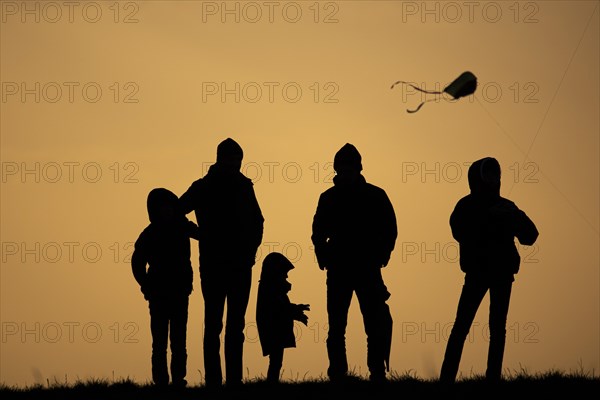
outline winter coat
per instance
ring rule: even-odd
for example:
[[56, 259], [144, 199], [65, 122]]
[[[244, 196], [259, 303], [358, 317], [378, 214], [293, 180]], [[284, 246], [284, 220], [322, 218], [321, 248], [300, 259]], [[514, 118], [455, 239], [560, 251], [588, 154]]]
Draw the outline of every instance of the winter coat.
[[[197, 237], [196, 225], [185, 217], [178, 208], [178, 200], [176, 195], [165, 189], [154, 189], [148, 197], [148, 211], [150, 223], [141, 233], [135, 243], [131, 263], [133, 275], [139, 284], [146, 299], [162, 298], [176, 296], [187, 296], [192, 292], [193, 284], [193, 272], [190, 259], [190, 237]], [[168, 221], [160, 220], [161, 207], [170, 206], [174, 214], [172, 220]]]
[[335, 185], [320, 195], [316, 212], [313, 219], [312, 232], [312, 240], [319, 265], [321, 269], [341, 268], [351, 265], [363, 265], [381, 267], [387, 265], [397, 237], [396, 217], [392, 204], [384, 190], [367, 182], [363, 176], [359, 174], [355, 179], [347, 179], [342, 175], [336, 175], [333, 180]]
[[185, 214], [194, 211], [199, 229], [200, 270], [215, 264], [251, 268], [254, 264], [257, 250], [262, 240], [264, 219], [255, 195], [252, 181], [239, 171], [228, 172], [217, 163], [210, 167], [206, 176], [195, 181], [180, 198], [180, 204]]
[[256, 320], [262, 351], [264, 356], [270, 355], [273, 349], [289, 348], [296, 347], [294, 331], [294, 323], [297, 306], [291, 302], [287, 294], [291, 287], [288, 281], [284, 279], [260, 279], [259, 284], [257, 298]]
[[[459, 244], [460, 267], [463, 272], [473, 275], [490, 276], [496, 277], [500, 276], [511, 277], [519, 271], [520, 257], [515, 242], [515, 236], [522, 245], [534, 245], [539, 235], [537, 228], [530, 218], [511, 201], [500, 196], [499, 166], [495, 159], [487, 157], [474, 162], [469, 169], [468, 174], [470, 193], [458, 201], [450, 217], [450, 225], [453, 237]], [[488, 179], [486, 175], [499, 175], [493, 179]], [[497, 173], [489, 173], [490, 170], [497, 170]]]

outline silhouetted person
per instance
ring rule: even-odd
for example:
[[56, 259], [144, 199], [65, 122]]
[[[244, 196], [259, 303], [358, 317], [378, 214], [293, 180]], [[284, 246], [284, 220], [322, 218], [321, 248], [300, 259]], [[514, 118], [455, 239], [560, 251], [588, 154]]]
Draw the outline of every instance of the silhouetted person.
[[258, 290], [256, 312], [256, 320], [263, 356], [269, 356], [269, 364], [267, 376], [267, 381], [271, 383], [278, 383], [283, 360], [284, 349], [296, 347], [294, 331], [294, 320], [299, 321], [307, 325], [308, 317], [303, 313], [311, 308], [306, 304], [297, 304], [291, 303], [288, 294], [292, 286], [287, 280], [289, 271], [294, 268], [293, 264], [281, 253], [274, 252], [267, 255], [263, 261]]
[[329, 360], [328, 375], [331, 381], [347, 376], [348, 368], [345, 339], [349, 307], [354, 292], [358, 299], [367, 337], [367, 363], [372, 381], [386, 381], [386, 368], [389, 372], [389, 358], [392, 330], [392, 319], [387, 301], [390, 296], [382, 277], [381, 268], [387, 265], [397, 237], [396, 217], [392, 204], [384, 190], [367, 182], [361, 173], [362, 169], [361, 156], [353, 145], [345, 144], [336, 154], [334, 160], [334, 186], [321, 194], [312, 227], [312, 238], [319, 267], [327, 270], [327, 307], [329, 328], [327, 340], [327, 347]]
[[170, 335], [171, 359], [171, 379], [174, 386], [186, 386], [186, 367], [187, 363], [186, 336], [188, 313], [188, 298], [193, 288], [193, 272], [190, 260], [190, 237], [198, 238], [197, 226], [186, 218], [179, 207], [178, 197], [164, 187], [151, 190], [147, 198], [147, 207], [150, 223], [137, 238], [131, 260], [132, 273], [149, 305], [152, 340], [152, 378], [155, 385], [166, 386], [169, 382], [169, 372], [167, 366], [167, 346]]
[[223, 381], [220, 353], [220, 335], [223, 329], [224, 306], [227, 301], [227, 311], [224, 343], [226, 382], [227, 386], [235, 386], [242, 383], [245, 316], [251, 287], [252, 271], [257, 250], [262, 240], [264, 220], [254, 192], [253, 183], [240, 172], [243, 155], [242, 147], [229, 137], [218, 145], [216, 163], [210, 167], [206, 175], [194, 182], [179, 199], [185, 214], [194, 211], [200, 234], [199, 241], [200, 275], [202, 292], [205, 306], [203, 347], [206, 385], [212, 387], [219, 387]]
[[520, 257], [515, 244], [515, 236], [522, 245], [533, 245], [538, 238], [538, 231], [531, 219], [511, 201], [500, 196], [500, 186], [501, 170], [497, 159], [487, 157], [474, 162], [468, 170], [469, 194], [458, 201], [450, 217], [450, 224], [453, 236], [459, 244], [461, 270], [466, 274], [458, 306], [456, 318], [447, 345], [440, 375], [440, 382], [455, 382], [458, 370], [464, 343], [482, 299], [489, 289], [490, 295], [489, 321], [490, 337], [487, 363], [486, 378], [491, 381], [498, 381], [501, 377], [506, 331], [506, 324], [512, 285], [514, 274], [519, 273]]

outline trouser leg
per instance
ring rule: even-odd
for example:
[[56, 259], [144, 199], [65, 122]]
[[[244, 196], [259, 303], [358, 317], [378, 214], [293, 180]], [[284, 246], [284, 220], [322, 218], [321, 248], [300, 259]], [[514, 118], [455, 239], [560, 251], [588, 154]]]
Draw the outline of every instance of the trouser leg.
[[506, 325], [512, 286], [512, 282], [494, 284], [490, 289], [490, 304], [489, 317], [490, 337], [487, 364], [486, 378], [490, 380], [499, 380], [501, 376], [506, 337]]
[[389, 307], [386, 302], [390, 295], [383, 281], [380, 268], [373, 268], [371, 269], [366, 269], [363, 274], [358, 275], [356, 285], [356, 292], [363, 318], [364, 326], [367, 339], [367, 363], [372, 380], [378, 380], [385, 379], [386, 368], [386, 364], [389, 360], [389, 356], [392, 334], [392, 326], [393, 322]]
[[187, 371], [187, 348], [186, 344], [187, 336], [188, 304], [188, 298], [187, 296], [180, 299], [176, 299], [173, 303], [171, 312], [170, 329], [171, 366], [171, 375], [173, 384], [178, 385], [186, 384], [185, 379]]
[[284, 348], [277, 348], [272, 350], [269, 356], [269, 365], [267, 375], [267, 381], [275, 383], [279, 381], [283, 360]]
[[245, 337], [244, 333], [245, 325], [245, 316], [249, 300], [250, 291], [252, 278], [251, 269], [247, 268], [237, 272], [230, 283], [227, 294], [227, 313], [225, 333], [225, 349], [226, 383], [229, 385], [236, 385], [242, 383], [243, 371], [243, 348]]
[[207, 386], [220, 386], [222, 383], [222, 373], [220, 351], [221, 342], [220, 337], [223, 327], [223, 317], [225, 302], [225, 292], [221, 282], [215, 279], [210, 279], [207, 277], [201, 277], [201, 284], [204, 302], [204, 309], [205, 313], [204, 320], [204, 333], [203, 344], [205, 375], [205, 381]]
[[447, 382], [454, 382], [456, 378], [465, 341], [470, 329], [478, 308], [487, 290], [486, 286], [465, 281], [462, 290], [458, 306], [455, 320], [446, 348], [440, 374], [440, 380]]
[[328, 270], [327, 285], [327, 307], [329, 328], [326, 342], [329, 361], [328, 376], [332, 379], [340, 378], [346, 375], [348, 371], [348, 365], [346, 352], [345, 337], [349, 307], [352, 299], [353, 289], [347, 281], [342, 277]]
[[160, 301], [154, 300], [149, 301], [150, 319], [150, 324], [152, 339], [152, 353], [151, 357], [152, 373], [153, 382], [158, 385], [166, 385], [169, 381], [169, 377], [167, 363], [167, 352], [169, 323], [165, 305]]

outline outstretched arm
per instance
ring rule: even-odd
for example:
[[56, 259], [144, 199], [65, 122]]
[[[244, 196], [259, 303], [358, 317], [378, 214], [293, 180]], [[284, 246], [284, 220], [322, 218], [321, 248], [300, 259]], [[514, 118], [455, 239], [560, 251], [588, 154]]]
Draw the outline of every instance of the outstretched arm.
[[184, 215], [186, 215], [193, 211], [196, 200], [198, 187], [195, 181], [181, 197], [180, 195], [179, 202], [180, 208]]
[[309, 311], [311, 307], [307, 304], [293, 304], [292, 302], [291, 306], [292, 310], [292, 315], [293, 319], [298, 321], [304, 324], [305, 325], [307, 325], [308, 321], [308, 316], [303, 312], [305, 311]]

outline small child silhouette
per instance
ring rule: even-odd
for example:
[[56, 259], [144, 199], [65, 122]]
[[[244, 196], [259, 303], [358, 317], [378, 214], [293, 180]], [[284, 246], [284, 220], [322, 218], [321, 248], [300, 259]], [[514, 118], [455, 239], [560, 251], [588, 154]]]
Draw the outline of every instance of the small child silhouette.
[[137, 238], [131, 260], [132, 273], [140, 287], [145, 299], [149, 301], [150, 323], [152, 338], [152, 377], [155, 384], [161, 386], [169, 385], [169, 377], [167, 362], [167, 346], [170, 335], [171, 359], [171, 376], [173, 386], [183, 387], [187, 385], [185, 378], [187, 362], [186, 336], [189, 296], [192, 292], [193, 272], [190, 260], [190, 237], [197, 238], [197, 226], [186, 218], [179, 208], [177, 195], [162, 187], [151, 190], [147, 198], [147, 206], [150, 223]]
[[263, 262], [258, 289], [256, 313], [256, 320], [263, 356], [269, 356], [269, 364], [267, 376], [267, 382], [278, 383], [283, 361], [284, 348], [296, 347], [294, 332], [293, 328], [295, 320], [307, 325], [308, 318], [303, 312], [310, 310], [310, 306], [306, 304], [292, 304], [287, 294], [291, 289], [291, 285], [287, 280], [288, 272], [295, 267], [282, 253], [272, 252], [266, 256]]

